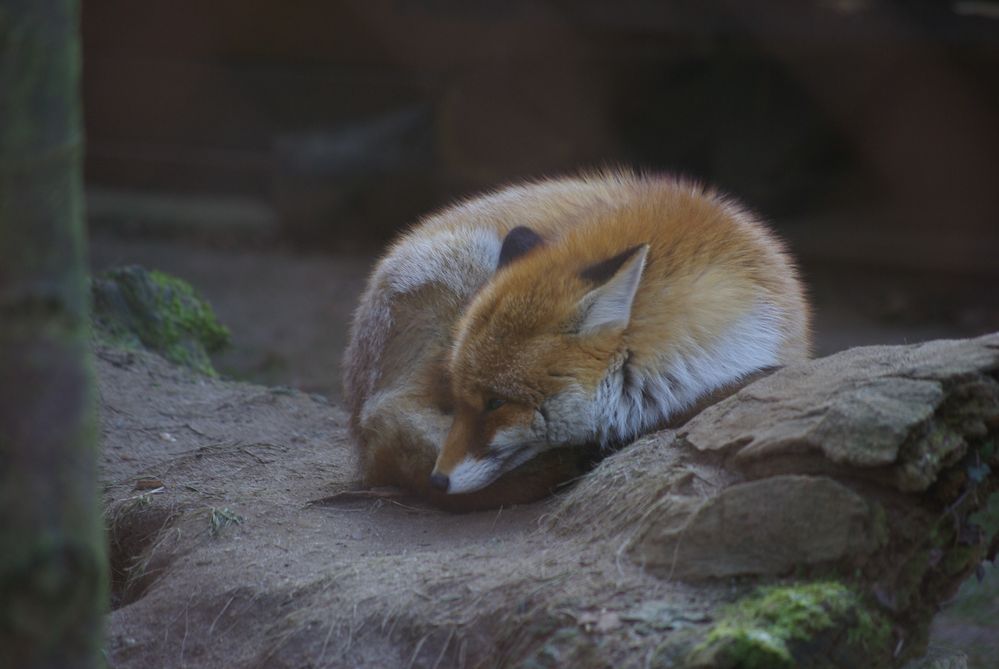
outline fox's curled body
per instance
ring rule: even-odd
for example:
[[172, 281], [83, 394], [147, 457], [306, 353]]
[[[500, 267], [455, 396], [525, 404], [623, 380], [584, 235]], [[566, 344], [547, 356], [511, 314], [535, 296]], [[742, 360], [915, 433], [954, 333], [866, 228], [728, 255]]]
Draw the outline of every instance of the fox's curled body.
[[571, 446], [622, 444], [673, 421], [704, 399], [763, 370], [808, 357], [809, 313], [795, 269], [779, 241], [762, 225], [730, 200], [694, 184], [669, 178], [610, 173], [515, 186], [453, 206], [420, 222], [397, 240], [375, 268], [356, 312], [345, 357], [345, 394], [363, 476], [370, 485], [399, 485], [453, 506], [471, 508], [535, 499], [578, 470]]

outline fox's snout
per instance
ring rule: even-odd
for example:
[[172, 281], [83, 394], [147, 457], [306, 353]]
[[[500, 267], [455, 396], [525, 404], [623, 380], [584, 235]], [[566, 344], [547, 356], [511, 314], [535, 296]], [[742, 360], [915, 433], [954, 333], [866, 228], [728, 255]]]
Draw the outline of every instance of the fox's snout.
[[473, 456], [467, 456], [460, 461], [446, 474], [439, 462], [429, 477], [430, 486], [435, 490], [449, 494], [458, 494], [476, 491], [490, 484], [507, 470], [503, 462], [493, 457], [477, 458]]
[[458, 404], [451, 427], [438, 454], [429, 482], [432, 489], [452, 494], [472, 492], [487, 486], [544, 450], [544, 425], [539, 413], [526, 403], [498, 399], [488, 394], [484, 397], [476, 397], [471, 401]]
[[448, 475], [433, 471], [430, 476], [430, 484], [432, 488], [441, 492], [447, 492], [450, 486], [450, 479]]
[[505, 454], [493, 452], [482, 455], [466, 454], [449, 468], [441, 462], [446, 458], [439, 458], [429, 478], [429, 482], [432, 489], [449, 494], [455, 494], [471, 492], [481, 489], [491, 484], [504, 474], [510, 471], [537, 454], [538, 450], [526, 444]]

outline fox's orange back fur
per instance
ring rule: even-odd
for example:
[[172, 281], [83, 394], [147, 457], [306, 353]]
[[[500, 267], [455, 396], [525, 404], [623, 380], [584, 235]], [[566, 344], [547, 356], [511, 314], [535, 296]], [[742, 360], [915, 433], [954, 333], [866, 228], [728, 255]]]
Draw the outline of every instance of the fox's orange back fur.
[[[737, 205], [711, 191], [676, 179], [614, 173], [548, 181], [510, 188], [450, 208], [420, 223], [397, 241], [376, 268], [356, 314], [345, 359], [345, 390], [364, 477], [373, 485], [396, 484], [431, 495], [427, 482], [431, 469], [447, 474], [471, 457], [485, 457], [465, 435], [503, 420], [534, 421], [549, 446], [529, 451], [533, 455], [554, 446], [588, 442], [621, 443], [663, 425], [707, 395], [758, 371], [808, 356], [810, 315], [794, 267], [777, 238]], [[596, 286], [586, 271], [628, 252], [642, 255], [631, 263], [640, 275], [626, 326], [593, 330], [584, 337], [573, 331], [582, 303]], [[510, 473], [478, 495], [461, 495], [469, 506], [516, 502], [537, 496], [574, 468], [549, 453], [544, 461]], [[545, 242], [496, 271], [503, 238], [518, 225], [533, 229]], [[510, 402], [495, 416], [472, 416], [492, 394]], [[559, 426], [574, 414], [589, 432]], [[527, 416], [532, 406], [545, 417]]]

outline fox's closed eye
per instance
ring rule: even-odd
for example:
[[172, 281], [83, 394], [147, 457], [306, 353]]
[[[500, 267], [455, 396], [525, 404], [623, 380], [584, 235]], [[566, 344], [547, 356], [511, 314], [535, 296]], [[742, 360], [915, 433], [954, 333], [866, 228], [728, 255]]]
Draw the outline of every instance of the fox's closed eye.
[[506, 401], [500, 398], [495, 398], [495, 397], [487, 400], [485, 404], [485, 411], [493, 411], [499, 408], [504, 405]]

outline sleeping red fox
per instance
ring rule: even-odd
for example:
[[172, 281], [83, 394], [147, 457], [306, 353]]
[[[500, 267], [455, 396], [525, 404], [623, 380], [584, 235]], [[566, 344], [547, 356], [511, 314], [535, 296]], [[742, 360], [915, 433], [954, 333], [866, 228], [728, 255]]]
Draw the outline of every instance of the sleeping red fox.
[[760, 371], [808, 357], [809, 311], [793, 264], [774, 234], [732, 201], [700, 186], [670, 178], [611, 173], [519, 185], [453, 206], [426, 219], [404, 234], [377, 264], [355, 315], [345, 359], [345, 390], [363, 475], [370, 485], [398, 485], [455, 508], [478, 508], [534, 500], [579, 471], [570, 446], [626, 444], [640, 435], [669, 425], [704, 400]]

